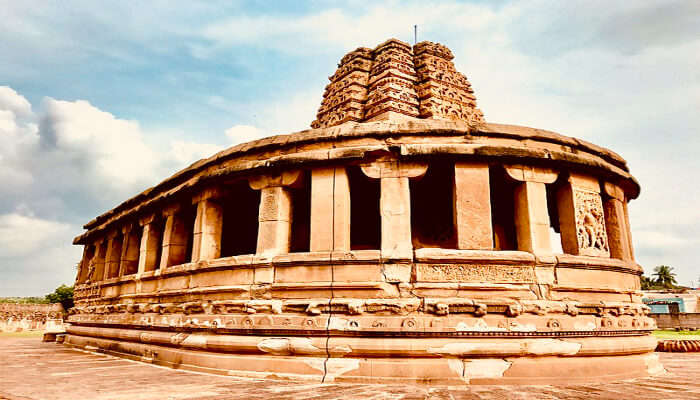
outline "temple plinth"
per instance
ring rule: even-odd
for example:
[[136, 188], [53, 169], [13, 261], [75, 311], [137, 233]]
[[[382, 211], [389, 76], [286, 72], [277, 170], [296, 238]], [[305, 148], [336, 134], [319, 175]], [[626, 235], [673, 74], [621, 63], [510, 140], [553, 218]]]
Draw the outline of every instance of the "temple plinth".
[[660, 369], [653, 352], [657, 342], [650, 333], [656, 327], [640, 297], [640, 267], [634, 260], [627, 204], [639, 195], [639, 187], [620, 155], [582, 140], [539, 129], [485, 122], [468, 79], [454, 68], [452, 51], [442, 45], [425, 41], [412, 46], [392, 38], [373, 49], [359, 47], [342, 58], [325, 91], [312, 129], [238, 145], [198, 162], [89, 222], [73, 243], [86, 246], [77, 276], [66, 344], [173, 367], [244, 376], [335, 381], [369, 382], [544, 384], [642, 377]]

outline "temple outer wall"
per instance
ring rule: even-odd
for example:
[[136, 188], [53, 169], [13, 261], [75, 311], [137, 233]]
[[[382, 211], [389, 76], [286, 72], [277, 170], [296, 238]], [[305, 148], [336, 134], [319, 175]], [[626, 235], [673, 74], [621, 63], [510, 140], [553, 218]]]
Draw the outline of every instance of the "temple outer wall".
[[28, 304], [4, 303], [0, 305], [0, 332], [40, 331], [46, 329], [47, 320], [63, 320], [64, 312], [63, 308], [59, 303], [51, 304]]
[[[631, 257], [625, 203], [638, 195], [638, 186], [614, 155], [590, 148], [570, 152], [550, 144], [555, 138], [544, 141], [526, 139], [519, 130], [497, 141], [485, 133], [461, 136], [455, 128], [434, 120], [427, 130], [419, 121], [385, 132], [380, 124], [351, 135], [338, 126], [335, 137], [308, 144], [288, 138], [276, 147], [218, 156], [217, 165], [183, 172], [166, 193], [156, 188], [124, 206], [133, 207], [129, 213], [107, 214], [86, 225], [88, 232], [75, 240], [78, 244], [104, 243], [82, 267], [112, 270], [120, 237], [112, 233], [126, 223], [142, 225], [139, 273], [78, 282], [66, 343], [78, 347], [97, 347], [166, 365], [183, 353], [188, 359], [180, 365], [201, 368], [219, 359], [208, 352], [225, 352], [230, 366], [297, 377], [320, 375], [308, 364], [332, 366], [322, 378], [375, 382], [384, 379], [422, 379], [453, 384], [477, 364], [489, 362], [508, 372], [492, 378], [529, 382], [532, 357], [544, 361], [551, 371], [573, 377], [584, 376], [589, 357], [596, 356], [601, 365], [625, 368], [600, 370], [587, 377], [642, 376], [651, 373], [654, 323], [641, 301], [639, 282], [640, 268]], [[430, 178], [432, 160], [455, 163], [453, 181], [442, 181], [435, 195], [451, 192], [456, 243], [435, 247], [414, 246], [411, 238], [421, 230], [412, 220], [412, 182]], [[222, 227], [236, 226], [222, 220], [221, 208], [228, 200], [215, 191], [217, 186], [224, 191], [248, 189], [260, 195], [255, 211], [258, 243], [245, 254], [222, 254]], [[351, 187], [361, 179], [378, 188], [375, 226], [380, 227], [378, 241], [367, 248], [352, 248], [349, 209], [357, 195]], [[501, 182], [512, 189], [513, 235], [517, 236], [517, 247], [497, 248], [493, 240], [492, 185]], [[562, 240], [570, 240], [569, 254], [551, 254], [550, 229], [561, 219]], [[308, 248], [292, 245], [295, 220], [309, 222]], [[300, 190], [309, 191], [310, 214], [296, 218]], [[396, 371], [397, 355], [417, 352], [408, 364], [422, 371]], [[615, 255], [606, 251], [605, 229], [614, 232]], [[640, 342], [632, 351], [619, 344], [631, 340]], [[389, 346], [379, 336], [404, 338]], [[336, 374], [334, 368], [353, 364], [355, 369]], [[501, 357], [522, 357], [506, 366]], [[391, 132], [393, 144], [381, 137]], [[600, 187], [611, 182], [616, 186], [609, 190]], [[186, 218], [196, 208], [196, 218]], [[288, 355], [304, 356], [290, 361]]]
[[673, 329], [680, 328], [684, 329], [693, 328], [700, 329], [700, 313], [671, 313], [657, 314], [653, 313], [649, 316], [654, 319], [659, 329]]

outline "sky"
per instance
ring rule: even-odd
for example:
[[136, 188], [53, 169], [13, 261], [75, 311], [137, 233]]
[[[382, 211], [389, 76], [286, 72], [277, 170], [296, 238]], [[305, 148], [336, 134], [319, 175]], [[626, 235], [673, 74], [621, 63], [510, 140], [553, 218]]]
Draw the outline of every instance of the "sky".
[[391, 37], [413, 42], [413, 25], [418, 24], [418, 39], [441, 42], [453, 50], [455, 65], [471, 82], [487, 121], [548, 129], [607, 147], [624, 156], [642, 188], [640, 197], [629, 204], [636, 258], [648, 273], [659, 264], [673, 266], [681, 285], [700, 281], [700, 205], [700, 1], [566, 1], [474, 1], [309, 1], [129, 1], [109, 2], [79, 1], [45, 2], [0, 0], [0, 297], [44, 295], [62, 283], [73, 284], [82, 249], [70, 244], [83, 230], [81, 225], [197, 160], [236, 143], [307, 129], [319, 106], [323, 90], [342, 55], [360, 46], [373, 47]]

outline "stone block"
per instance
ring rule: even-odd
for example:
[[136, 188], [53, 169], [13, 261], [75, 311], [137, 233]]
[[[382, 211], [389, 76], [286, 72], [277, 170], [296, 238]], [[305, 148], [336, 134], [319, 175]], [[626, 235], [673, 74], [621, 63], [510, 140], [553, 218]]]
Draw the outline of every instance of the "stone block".
[[345, 168], [321, 168], [312, 170], [311, 179], [311, 228], [310, 251], [325, 251], [329, 250], [340, 251], [350, 251], [350, 199], [349, 182]]
[[518, 246], [518, 250], [530, 252], [537, 254], [542, 253], [547, 254], [551, 253], [550, 235], [549, 231], [550, 223], [547, 207], [547, 203], [546, 188], [544, 183], [531, 181], [526, 181], [519, 184], [515, 191], [515, 223]]
[[454, 189], [455, 227], [457, 234], [457, 248], [462, 249], [493, 249], [493, 236], [491, 216], [491, 209], [489, 175], [489, 169], [487, 164], [459, 162], [455, 164]]

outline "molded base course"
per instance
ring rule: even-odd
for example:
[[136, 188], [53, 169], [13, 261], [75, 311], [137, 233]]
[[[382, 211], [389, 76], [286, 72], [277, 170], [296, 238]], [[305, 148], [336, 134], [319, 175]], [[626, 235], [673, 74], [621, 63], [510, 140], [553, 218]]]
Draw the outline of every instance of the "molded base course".
[[64, 343], [72, 347], [102, 352], [113, 355], [175, 368], [225, 375], [258, 378], [308, 380], [319, 382], [403, 383], [454, 385], [471, 384], [526, 384], [579, 383], [643, 377], [663, 370], [654, 354], [650, 353], [616, 356], [574, 357], [450, 358], [374, 358], [286, 356], [249, 355], [186, 350], [149, 344], [121, 341], [68, 334]]

